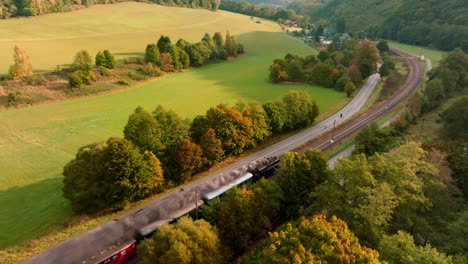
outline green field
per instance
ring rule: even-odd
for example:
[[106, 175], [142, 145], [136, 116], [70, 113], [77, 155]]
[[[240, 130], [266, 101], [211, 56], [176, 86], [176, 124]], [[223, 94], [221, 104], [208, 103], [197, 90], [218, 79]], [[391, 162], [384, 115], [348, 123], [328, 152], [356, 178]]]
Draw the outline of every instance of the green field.
[[[249, 17], [223, 12], [175, 8], [133, 3], [100, 6], [71, 13], [54, 14], [41, 17], [0, 21], [0, 42], [2, 57], [7, 44], [21, 42], [30, 54], [33, 62], [43, 69], [54, 68], [56, 64], [65, 64], [77, 49], [85, 48], [91, 51], [104, 48], [132, 54], [143, 51], [144, 44], [162, 34], [170, 35], [174, 39], [180, 36], [192, 41], [198, 40], [205, 32], [224, 31], [228, 29], [238, 37], [238, 41], [245, 45], [246, 53], [242, 58], [170, 75], [155, 81], [150, 81], [129, 89], [101, 95], [19, 109], [11, 109], [0, 113], [0, 249], [45, 234], [51, 225], [66, 222], [72, 215], [68, 204], [61, 194], [62, 168], [73, 157], [80, 146], [93, 142], [104, 140], [111, 136], [122, 136], [122, 130], [130, 113], [139, 105], [151, 109], [160, 104], [175, 111], [185, 118], [203, 113], [211, 106], [221, 103], [233, 103], [240, 99], [264, 101], [272, 100], [292, 89], [306, 90], [316, 99], [322, 112], [329, 111], [339, 102], [345, 100], [344, 95], [333, 90], [303, 85], [272, 85], [267, 80], [267, 69], [274, 58], [284, 56], [287, 52], [304, 55], [316, 52], [299, 40], [282, 33], [273, 22], [264, 21], [260, 24], [253, 23]], [[58, 26], [50, 21], [63, 21], [62, 26], [69, 25], [71, 29], [42, 31], [41, 25]], [[95, 33], [98, 23], [101, 28], [109, 29], [109, 35]], [[88, 45], [66, 46], [67, 40]], [[8, 27], [16, 22], [21, 22], [14, 30]], [[137, 14], [139, 19], [121, 19]], [[118, 29], [117, 22], [121, 24], [128, 23]], [[2, 67], [8, 65], [1, 59]], [[10, 40], [4, 40], [7, 33]]]
[[425, 47], [411, 45], [399, 43], [398, 42], [388, 41], [390, 47], [394, 48], [398, 48], [418, 56], [423, 55], [427, 58], [429, 58], [432, 62], [434, 67], [438, 66], [439, 62], [443, 57], [446, 52], [432, 49]]

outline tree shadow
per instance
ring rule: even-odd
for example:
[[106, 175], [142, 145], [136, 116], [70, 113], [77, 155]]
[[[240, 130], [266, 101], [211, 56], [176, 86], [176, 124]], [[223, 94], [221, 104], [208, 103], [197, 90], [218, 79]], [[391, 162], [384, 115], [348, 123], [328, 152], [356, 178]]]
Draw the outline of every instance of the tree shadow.
[[62, 195], [62, 177], [59, 177], [40, 181], [30, 185], [14, 187], [0, 192], [0, 250], [13, 245], [47, 234], [51, 226], [58, 223], [62, 223], [69, 218], [72, 214], [71, 208], [68, 202]]

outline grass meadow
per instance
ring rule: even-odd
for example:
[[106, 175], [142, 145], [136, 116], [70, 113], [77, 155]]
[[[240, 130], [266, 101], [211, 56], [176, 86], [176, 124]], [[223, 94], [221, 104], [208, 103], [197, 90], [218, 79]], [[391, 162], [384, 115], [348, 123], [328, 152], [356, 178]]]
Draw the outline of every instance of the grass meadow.
[[418, 56], [423, 55], [427, 58], [429, 58], [432, 62], [434, 67], [438, 66], [440, 61], [446, 53], [446, 52], [438, 50], [431, 49], [426, 47], [417, 46], [405, 44], [391, 41], [388, 41], [390, 47], [394, 48], [398, 48]]
[[4, 60], [12, 55], [13, 45], [17, 43], [26, 49], [36, 69], [49, 70], [70, 61], [77, 50], [86, 49], [93, 53], [98, 50], [106, 48], [121, 54], [136, 54], [143, 51], [147, 42], [154, 41], [161, 34], [169, 35], [173, 40], [182, 37], [190, 41], [198, 41], [205, 32], [229, 31], [237, 36], [239, 42], [245, 44], [246, 54], [237, 59], [190, 70], [143, 83], [135, 87], [100, 95], [18, 109], [0, 111], [0, 250], [19, 243], [47, 234], [53, 226], [66, 223], [73, 215], [61, 191], [63, 166], [74, 157], [78, 148], [86, 144], [107, 139], [112, 136], [122, 136], [123, 127], [128, 117], [137, 106], [142, 106], [150, 110], [159, 104], [174, 110], [182, 116], [190, 118], [203, 113], [211, 106], [221, 103], [233, 103], [239, 100], [256, 100], [262, 102], [275, 99], [292, 89], [307, 90], [318, 102], [321, 112], [334, 111], [337, 104], [345, 100], [344, 95], [333, 90], [305, 85], [275, 85], [268, 82], [268, 67], [273, 59], [289, 53], [304, 55], [316, 53], [298, 39], [282, 33], [275, 23], [264, 21], [260, 24], [253, 23], [249, 17], [225, 12], [214, 12], [197, 9], [174, 8], [134, 3], [115, 4], [117, 5], [99, 6], [70, 13], [53, 14], [40, 17], [0, 21], [0, 69], [5, 70], [8, 64]]

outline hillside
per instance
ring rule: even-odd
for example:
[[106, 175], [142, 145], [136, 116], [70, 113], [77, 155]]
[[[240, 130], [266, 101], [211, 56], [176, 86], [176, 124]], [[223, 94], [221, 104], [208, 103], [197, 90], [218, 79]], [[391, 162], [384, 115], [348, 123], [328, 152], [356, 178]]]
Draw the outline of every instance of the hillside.
[[361, 31], [366, 32], [367, 36], [390, 39], [410, 44], [427, 46], [444, 50], [450, 50], [457, 47], [468, 50], [468, 12], [468, 6], [465, 0], [442, 1], [426, 0], [419, 1], [413, 0], [332, 0], [324, 4], [321, 8], [311, 7], [306, 3], [297, 3], [290, 6], [300, 13], [309, 15], [314, 22], [323, 21], [333, 27], [338, 19], [344, 19], [347, 31], [356, 33]]

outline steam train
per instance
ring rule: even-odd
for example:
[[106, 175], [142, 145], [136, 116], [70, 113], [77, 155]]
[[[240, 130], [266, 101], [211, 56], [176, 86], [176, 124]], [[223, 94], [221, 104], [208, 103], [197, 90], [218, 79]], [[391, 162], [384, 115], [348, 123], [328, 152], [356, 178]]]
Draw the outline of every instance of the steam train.
[[127, 242], [123, 243], [109, 251], [107, 255], [102, 257], [95, 263], [102, 264], [118, 264], [123, 263], [135, 256], [137, 252], [137, 247], [141, 241], [152, 236], [161, 225], [175, 221], [180, 217], [194, 211], [199, 206], [221, 196], [234, 186], [238, 186], [257, 181], [262, 178], [267, 178], [272, 176], [280, 161], [278, 157], [266, 157], [249, 164], [246, 168], [231, 174], [235, 175], [238, 174], [233, 180], [228, 182], [217, 188], [208, 189], [201, 193], [201, 198], [194, 203], [192, 203], [176, 213], [173, 218], [169, 218], [152, 222], [140, 228], [136, 229], [135, 236]]

